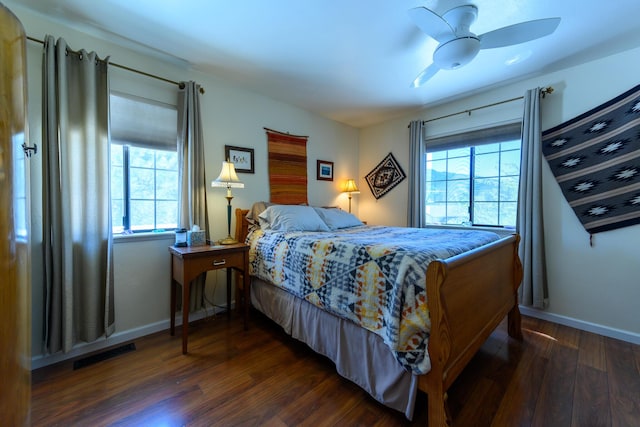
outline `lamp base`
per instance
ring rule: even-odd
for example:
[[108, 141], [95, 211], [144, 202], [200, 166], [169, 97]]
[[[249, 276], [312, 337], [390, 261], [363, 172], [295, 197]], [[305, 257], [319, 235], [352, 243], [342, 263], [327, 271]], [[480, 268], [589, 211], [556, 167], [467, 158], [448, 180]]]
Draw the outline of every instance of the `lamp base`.
[[231, 235], [230, 235], [225, 238], [217, 242], [221, 245], [227, 245], [234, 244], [238, 243], [238, 241], [234, 239]]

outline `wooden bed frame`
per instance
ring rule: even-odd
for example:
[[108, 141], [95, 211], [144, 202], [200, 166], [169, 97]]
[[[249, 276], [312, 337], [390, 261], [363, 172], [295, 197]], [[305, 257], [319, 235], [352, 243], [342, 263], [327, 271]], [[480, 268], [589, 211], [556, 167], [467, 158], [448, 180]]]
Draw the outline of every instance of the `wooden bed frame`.
[[[428, 395], [428, 426], [435, 427], [452, 425], [447, 403], [447, 390], [496, 327], [508, 315], [508, 332], [511, 337], [522, 340], [521, 320], [517, 299], [517, 290], [522, 279], [522, 267], [518, 254], [519, 235], [513, 234], [497, 241], [465, 253], [447, 259], [429, 262], [426, 276], [428, 304], [431, 322], [431, 332], [428, 345], [428, 352], [431, 362], [431, 371], [419, 377], [418, 388]], [[245, 217], [248, 210], [236, 209], [236, 239], [244, 241], [248, 232], [248, 223]]]

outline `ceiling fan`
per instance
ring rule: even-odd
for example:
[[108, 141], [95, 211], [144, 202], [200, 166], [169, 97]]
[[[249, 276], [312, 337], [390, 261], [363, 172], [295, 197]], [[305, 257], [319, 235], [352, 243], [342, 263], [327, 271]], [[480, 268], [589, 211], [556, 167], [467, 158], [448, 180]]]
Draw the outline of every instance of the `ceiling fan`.
[[480, 35], [476, 35], [470, 31], [470, 26], [475, 22], [478, 12], [477, 6], [472, 5], [462, 5], [449, 10], [441, 16], [431, 10], [424, 7], [413, 8], [408, 11], [409, 15], [414, 22], [422, 31], [440, 43], [433, 54], [433, 63], [421, 72], [412, 83], [411, 87], [419, 87], [430, 79], [440, 70], [453, 70], [461, 67], [473, 60], [481, 49], [490, 49], [519, 44], [543, 37], [554, 32], [560, 22], [560, 18], [551, 18], [527, 21], [497, 29]]

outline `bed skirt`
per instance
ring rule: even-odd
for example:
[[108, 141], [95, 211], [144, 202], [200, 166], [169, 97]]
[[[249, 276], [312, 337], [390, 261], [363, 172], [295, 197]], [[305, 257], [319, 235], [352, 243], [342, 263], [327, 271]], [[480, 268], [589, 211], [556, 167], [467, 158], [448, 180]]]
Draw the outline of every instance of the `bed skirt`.
[[418, 390], [418, 377], [403, 368], [381, 338], [348, 320], [340, 318], [323, 311], [311, 304], [279, 288], [254, 277], [251, 286], [251, 300], [254, 307], [281, 326], [287, 334], [305, 343], [316, 352], [325, 356], [334, 362], [338, 373], [358, 385], [378, 401], [386, 406], [404, 413], [407, 419], [412, 420], [415, 401]]

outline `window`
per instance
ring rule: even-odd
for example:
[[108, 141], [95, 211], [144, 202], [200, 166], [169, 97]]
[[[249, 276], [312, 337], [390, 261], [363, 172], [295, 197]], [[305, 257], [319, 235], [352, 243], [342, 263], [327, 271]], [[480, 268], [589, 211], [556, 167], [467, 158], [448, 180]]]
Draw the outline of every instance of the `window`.
[[520, 125], [516, 124], [436, 139], [427, 140], [426, 171], [426, 224], [446, 224], [511, 227], [516, 225], [517, 204], [520, 164]]
[[[28, 207], [28, 186], [29, 174], [27, 167], [23, 145], [25, 142], [24, 133], [20, 132], [12, 135], [13, 151], [13, 198], [14, 230], [16, 239], [25, 241], [28, 237], [28, 216], [29, 212]], [[0, 167], [0, 175], [4, 172]]]
[[178, 193], [177, 112], [175, 107], [139, 98], [112, 93], [110, 98], [111, 124], [111, 196], [113, 233], [125, 233], [172, 229], [177, 228], [178, 202]]

